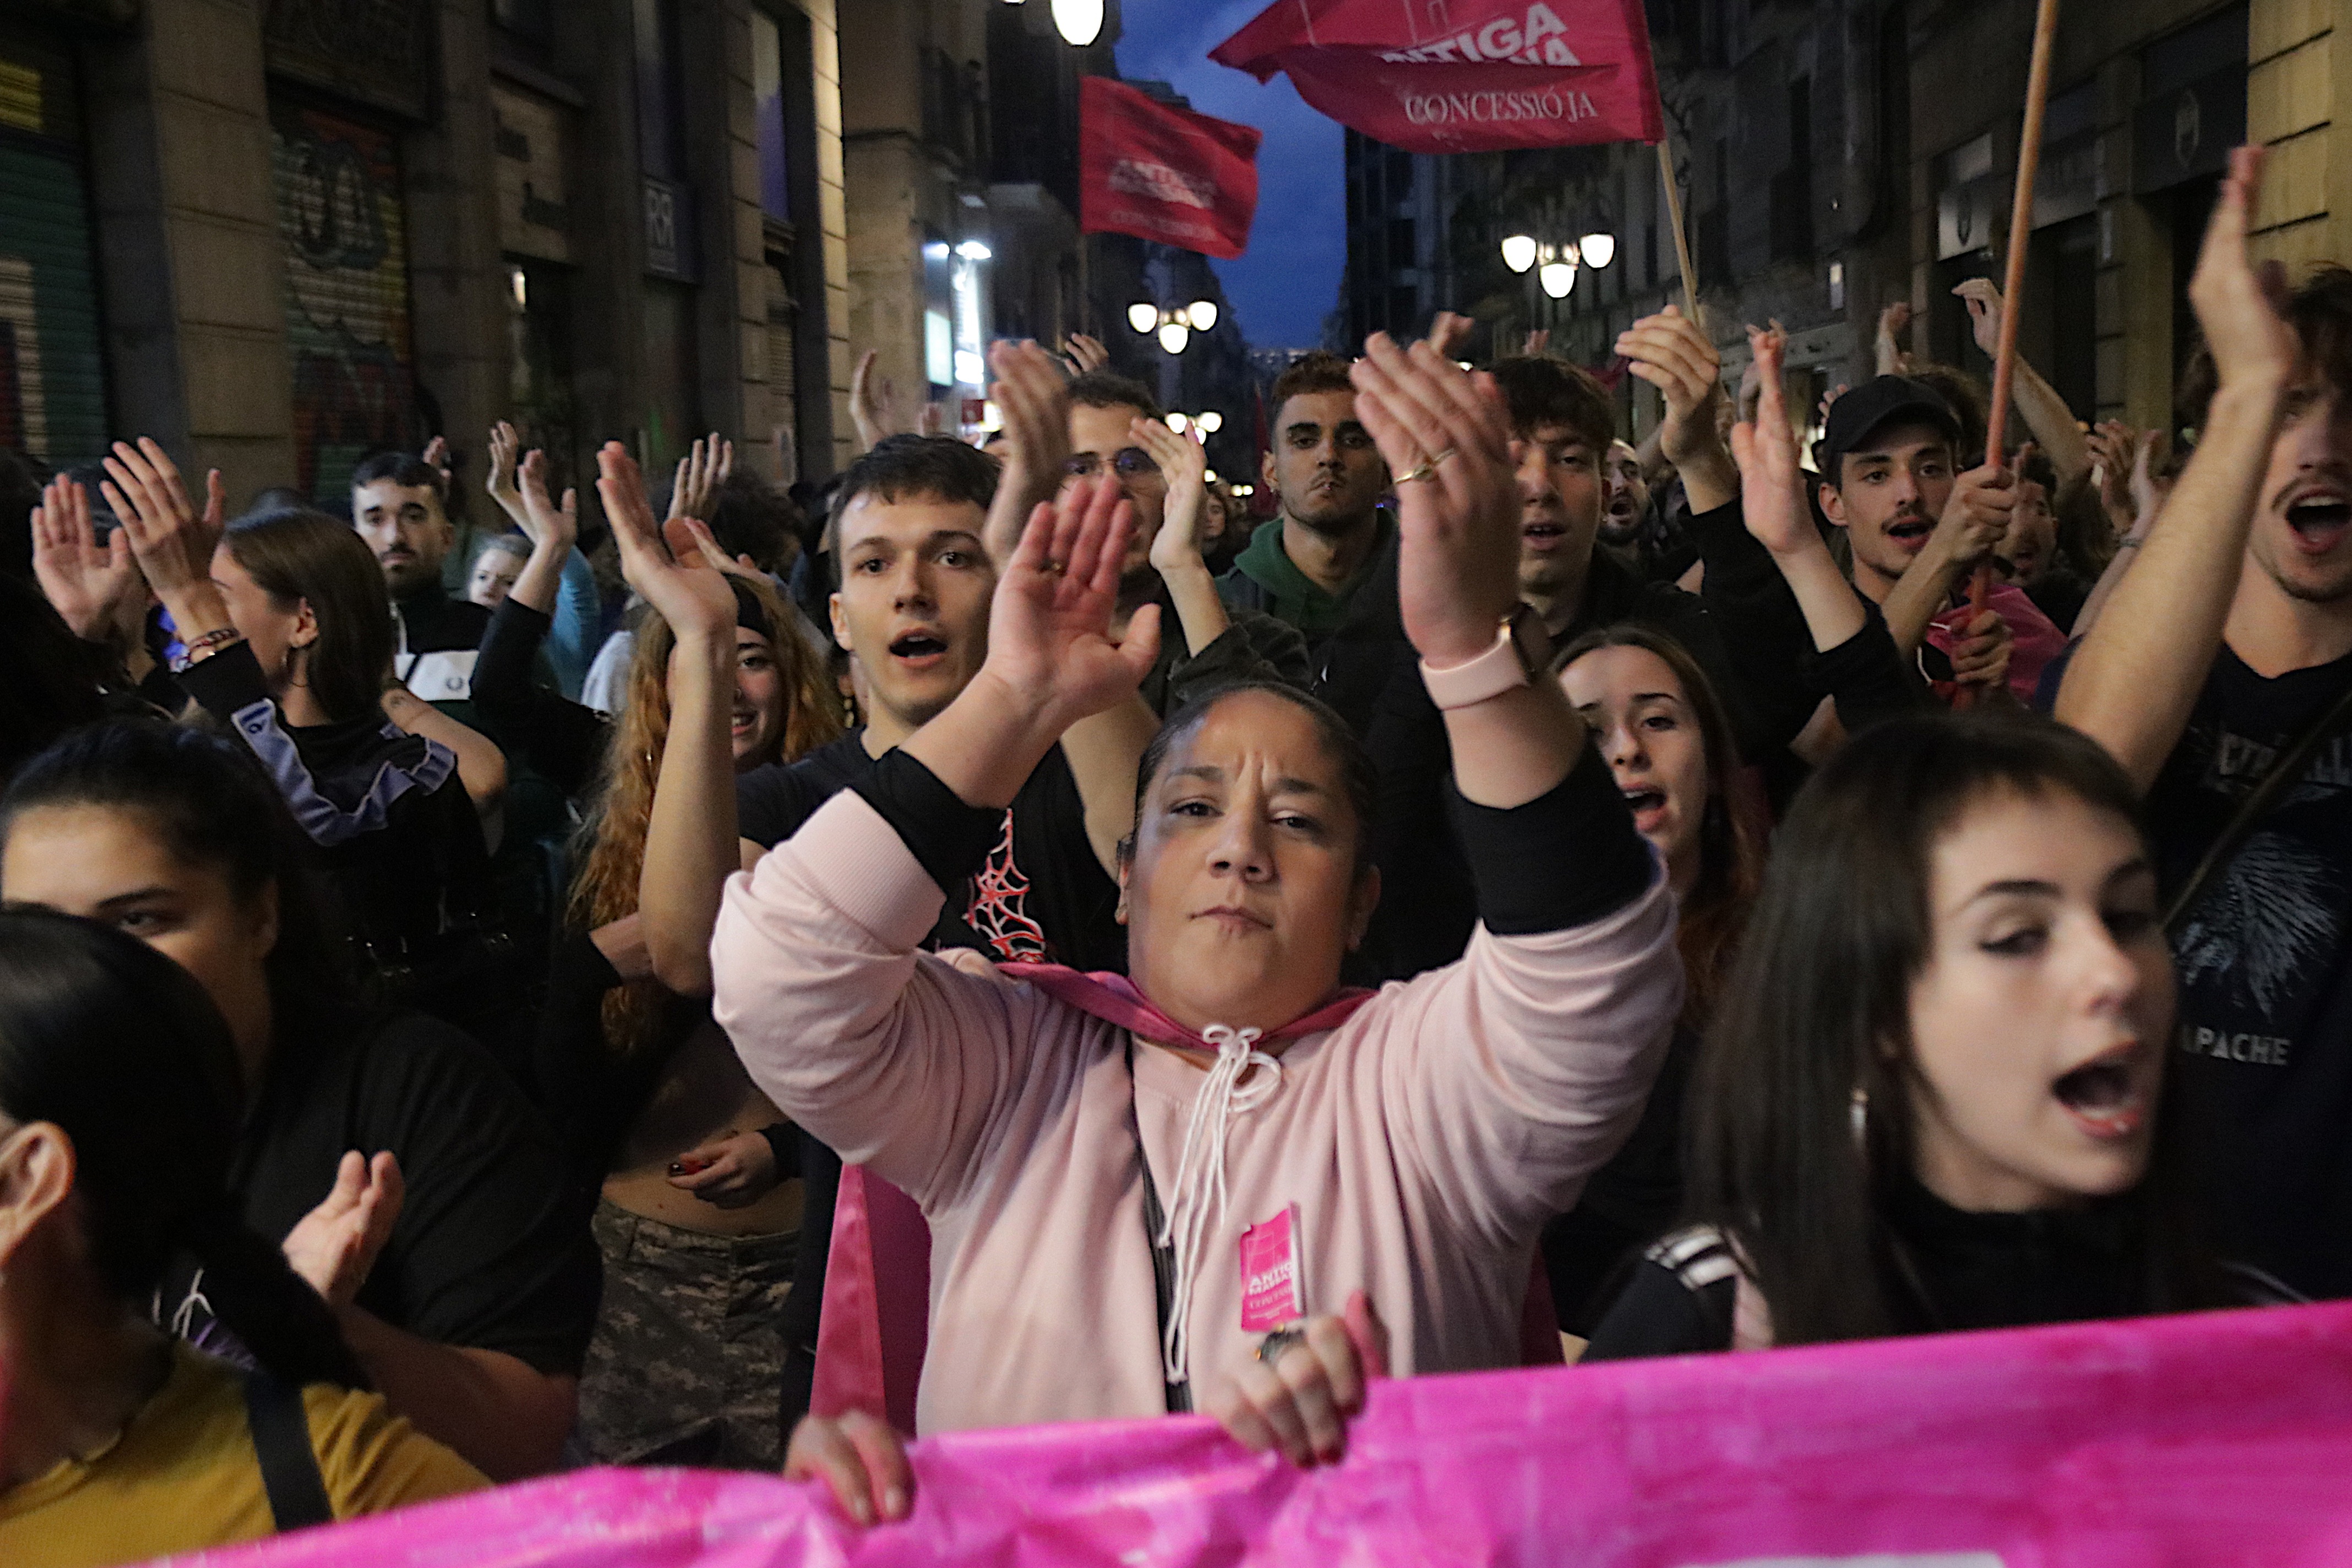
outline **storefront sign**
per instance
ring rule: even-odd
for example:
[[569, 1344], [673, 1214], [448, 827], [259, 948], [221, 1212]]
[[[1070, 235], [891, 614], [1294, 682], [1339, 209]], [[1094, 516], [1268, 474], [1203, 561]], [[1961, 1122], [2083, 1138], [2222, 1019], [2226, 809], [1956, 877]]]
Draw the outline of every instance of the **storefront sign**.
[[498, 176], [500, 247], [506, 253], [557, 261], [571, 261], [568, 200], [569, 125], [565, 110], [535, 96], [493, 83], [490, 91]]

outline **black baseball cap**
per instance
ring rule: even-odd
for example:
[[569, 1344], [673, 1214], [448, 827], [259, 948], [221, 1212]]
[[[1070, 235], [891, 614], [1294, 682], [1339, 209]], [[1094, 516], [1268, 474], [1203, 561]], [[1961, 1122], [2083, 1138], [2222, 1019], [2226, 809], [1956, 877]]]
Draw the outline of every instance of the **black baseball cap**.
[[1958, 420], [1948, 402], [1933, 386], [1909, 377], [1889, 374], [1877, 377], [1846, 392], [1829, 405], [1822, 435], [1814, 447], [1815, 466], [1822, 479], [1835, 485], [1840, 478], [1839, 463], [1844, 455], [1859, 448], [1880, 428], [1897, 422], [1928, 425], [1942, 432], [1957, 446], [1960, 431]]

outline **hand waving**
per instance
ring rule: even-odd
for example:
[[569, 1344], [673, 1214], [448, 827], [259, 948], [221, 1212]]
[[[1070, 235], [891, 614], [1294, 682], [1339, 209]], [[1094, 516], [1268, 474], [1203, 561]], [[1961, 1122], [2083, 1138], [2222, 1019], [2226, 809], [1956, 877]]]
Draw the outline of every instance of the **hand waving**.
[[44, 487], [42, 503], [30, 512], [34, 572], [45, 596], [76, 636], [89, 641], [111, 643], [135, 632], [147, 602], [145, 585], [131, 555], [129, 532], [118, 527], [101, 545], [91, 524], [87, 490], [81, 484], [59, 476]]
[[485, 483], [486, 493], [517, 526], [529, 534], [531, 531], [522, 510], [522, 499], [516, 483], [520, 439], [512, 424], [502, 420], [494, 425], [489, 433], [489, 463]]
[[997, 376], [990, 394], [999, 407], [1007, 441], [1003, 475], [983, 527], [983, 541], [992, 560], [1001, 565], [1011, 557], [1034, 507], [1050, 502], [1061, 487], [1069, 453], [1067, 383], [1053, 357], [1033, 342], [1001, 341], [991, 346], [991, 364]]
[[1066, 345], [1068, 360], [1078, 374], [1087, 374], [1105, 369], [1109, 362], [1107, 348], [1101, 342], [1088, 335], [1073, 333], [1066, 339]]
[[[1509, 458], [1511, 436], [1507, 416], [1491, 376], [1465, 372], [1426, 341], [1401, 350], [1385, 333], [1373, 335], [1350, 374], [1359, 395], [1358, 413], [1398, 481], [1401, 605], [1406, 634], [1424, 659], [1439, 667], [1463, 663], [1487, 650], [1517, 600], [1517, 498]], [[1426, 463], [1434, 465], [1427, 478], [1407, 479]]]
[[1158, 605], [1146, 605], [1133, 613], [1125, 642], [1112, 642], [1108, 630], [1117, 602], [1120, 564], [1135, 521], [1115, 479], [1094, 478], [1072, 481], [1052, 502], [1036, 507], [998, 582], [992, 605], [987, 658], [982, 670], [1051, 718], [1055, 733], [1078, 720], [1104, 710], [1135, 691], [1157, 658], [1160, 632]]
[[1789, 421], [1782, 374], [1787, 335], [1778, 326], [1769, 330], [1748, 328], [1759, 384], [1754, 423], [1736, 425], [1731, 434], [1732, 452], [1740, 472], [1743, 518], [1748, 532], [1777, 556], [1794, 554], [1809, 542], [1819, 542], [1803, 490], [1804, 474], [1799, 464], [1796, 437]]
[[1160, 529], [1150, 544], [1150, 563], [1164, 575], [1202, 566], [1199, 538], [1205, 498], [1205, 451], [1189, 434], [1177, 434], [1160, 421], [1138, 416], [1130, 423], [1130, 434], [1157, 463], [1167, 485]]
[[179, 470], [159, 444], [142, 436], [136, 446], [118, 441], [103, 463], [110, 479], [100, 485], [103, 495], [130, 534], [130, 547], [150, 585], [167, 601], [197, 584], [208, 582], [211, 558], [221, 534], [226, 496], [216, 469], [208, 474], [206, 508], [199, 513], [186, 492]]
[[323, 1201], [298, 1222], [280, 1245], [289, 1265], [333, 1308], [347, 1305], [356, 1297], [391, 1236], [403, 1206], [404, 1185], [395, 1155], [380, 1152], [371, 1159], [353, 1150], [341, 1158], [333, 1188]]
[[2258, 146], [2234, 149], [2189, 286], [2189, 297], [2223, 388], [2259, 381], [2284, 385], [2303, 356], [2301, 339], [2283, 313], [2286, 285], [2283, 268], [2273, 260], [2256, 268], [2246, 251], [2246, 234], [2259, 194], [2265, 150]]
[[734, 458], [733, 447], [715, 431], [693, 443], [688, 455], [678, 460], [667, 518], [670, 522], [688, 518], [708, 521], [717, 489], [731, 473]]
[[534, 449], [522, 458], [513, 489], [518, 504], [509, 513], [537, 548], [544, 542], [548, 548], [567, 553], [576, 542], [578, 536], [577, 489], [566, 488], [561, 505], [551, 504], [546, 481], [546, 463], [543, 452]]
[[696, 637], [714, 638], [733, 625], [736, 612], [733, 592], [725, 576], [709, 563], [700, 545], [709, 529], [693, 517], [676, 517], [656, 528], [637, 467], [621, 443], [609, 441], [598, 454], [598, 489], [613, 531], [625, 581], [663, 616], [681, 642]]

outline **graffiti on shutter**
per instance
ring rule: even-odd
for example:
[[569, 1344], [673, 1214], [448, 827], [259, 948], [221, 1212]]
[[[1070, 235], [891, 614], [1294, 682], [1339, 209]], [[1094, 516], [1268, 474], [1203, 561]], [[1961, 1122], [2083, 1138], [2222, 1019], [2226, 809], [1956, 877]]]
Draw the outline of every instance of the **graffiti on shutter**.
[[69, 62], [65, 55], [20, 38], [0, 43], [0, 447], [14, 447], [56, 468], [93, 461], [105, 448], [107, 426], [102, 345], [92, 237]]
[[325, 111], [280, 104], [272, 114], [272, 135], [278, 229], [286, 258], [289, 347], [292, 362], [298, 489], [322, 503], [341, 503], [358, 459], [379, 448], [417, 448], [404, 214], [395, 147], [392, 136]]

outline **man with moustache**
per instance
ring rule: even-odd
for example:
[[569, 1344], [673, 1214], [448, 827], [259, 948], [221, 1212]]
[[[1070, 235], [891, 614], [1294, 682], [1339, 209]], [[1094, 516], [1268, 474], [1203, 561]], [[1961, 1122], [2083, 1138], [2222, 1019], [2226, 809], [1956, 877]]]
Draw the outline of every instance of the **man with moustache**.
[[394, 674], [416, 697], [439, 704], [468, 704], [477, 648], [490, 619], [488, 608], [451, 595], [444, 586], [444, 567], [457, 534], [446, 512], [446, 481], [440, 471], [408, 453], [383, 452], [362, 460], [352, 474], [352, 527], [378, 559], [392, 600], [398, 635]]

